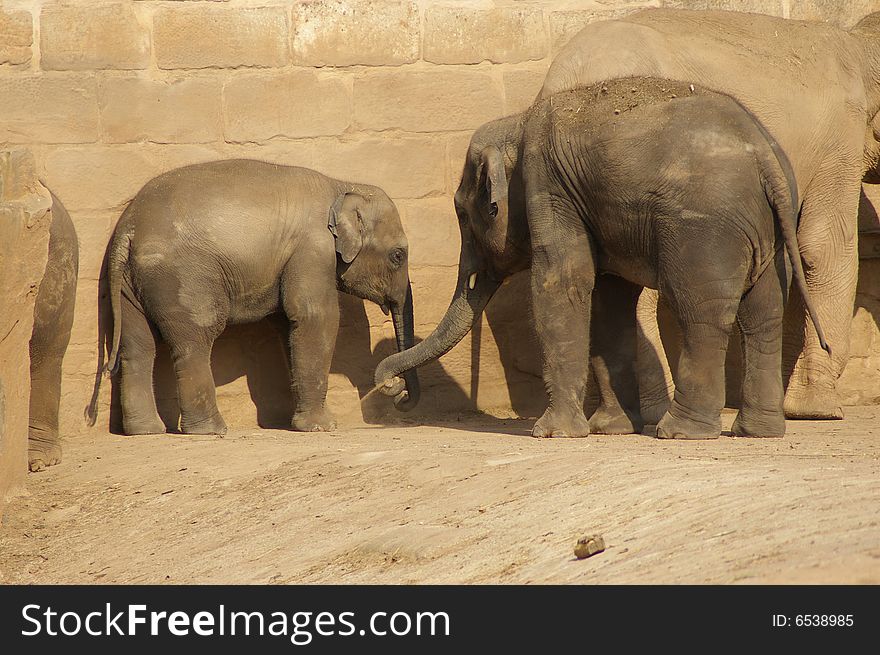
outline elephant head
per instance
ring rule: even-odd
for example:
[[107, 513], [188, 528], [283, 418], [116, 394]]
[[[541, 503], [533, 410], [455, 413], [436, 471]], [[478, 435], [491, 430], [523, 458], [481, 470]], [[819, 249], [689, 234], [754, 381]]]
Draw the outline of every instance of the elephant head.
[[451, 303], [440, 323], [426, 339], [413, 348], [388, 357], [376, 369], [375, 382], [385, 395], [399, 395], [404, 383], [396, 376], [414, 369], [442, 356], [463, 339], [506, 277], [529, 267], [531, 255], [521, 173], [519, 166], [522, 135], [523, 115], [517, 115], [488, 123], [477, 130], [471, 139], [460, 184], [455, 196], [455, 207], [461, 234], [461, 248], [457, 286]]
[[[339, 193], [330, 210], [328, 226], [334, 237], [337, 255], [337, 277], [339, 290], [377, 303], [386, 315], [390, 313], [394, 326], [398, 350], [402, 352], [414, 345], [413, 299], [408, 272], [408, 244], [397, 209], [388, 196], [377, 187], [359, 187]], [[400, 411], [408, 411], [417, 405], [420, 395], [419, 379], [413, 370], [406, 373], [395, 394], [394, 404]]]

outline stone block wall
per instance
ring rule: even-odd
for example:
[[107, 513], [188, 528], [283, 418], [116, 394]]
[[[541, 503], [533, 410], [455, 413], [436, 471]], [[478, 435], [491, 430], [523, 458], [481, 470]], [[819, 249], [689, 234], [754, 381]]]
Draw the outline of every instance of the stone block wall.
[[[65, 364], [62, 422], [65, 435], [86, 430], [82, 412], [91, 395], [98, 363], [99, 333], [106, 325], [99, 281], [107, 240], [123, 208], [147, 180], [171, 168], [214, 159], [244, 157], [312, 167], [328, 175], [382, 185], [397, 203], [409, 234], [418, 335], [425, 336], [443, 314], [455, 284], [459, 237], [451, 201], [471, 131], [487, 120], [524, 109], [536, 95], [553, 55], [583, 25], [650, 5], [759, 11], [781, 16], [832, 21], [847, 27], [880, 5], [879, 0], [192, 0], [0, 0], [0, 144], [32, 149], [41, 178], [70, 210], [82, 245], [76, 323]], [[502, 414], [535, 415], [545, 402], [523, 278], [511, 280], [494, 300], [480, 327], [440, 362], [424, 368], [421, 414], [478, 408]], [[274, 325], [266, 323], [230, 328], [215, 346], [214, 362], [220, 407], [231, 427], [281, 424], [290, 411], [283, 354]], [[370, 389], [374, 365], [393, 348], [393, 327], [376, 306], [342, 296], [343, 317], [331, 382], [330, 405], [347, 425], [395, 416], [385, 397], [361, 399]], [[872, 277], [861, 286], [853, 374], [846, 377], [851, 402], [873, 399], [862, 378], [880, 382], [880, 345], [873, 310], [880, 297], [880, 279]], [[156, 381], [163, 415], [173, 424], [176, 408], [167, 352], [161, 358]], [[106, 428], [113, 398], [106, 381], [99, 397], [98, 428]]]

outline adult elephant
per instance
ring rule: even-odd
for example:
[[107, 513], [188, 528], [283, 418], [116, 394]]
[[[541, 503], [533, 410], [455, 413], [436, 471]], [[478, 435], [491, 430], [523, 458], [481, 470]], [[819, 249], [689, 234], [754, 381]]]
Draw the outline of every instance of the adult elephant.
[[59, 431], [59, 411], [63, 360], [70, 338], [74, 314], [78, 267], [78, 246], [77, 235], [69, 215], [54, 193], [52, 199], [47, 265], [35, 302], [34, 323], [30, 345], [30, 367], [31, 383], [29, 413], [29, 437], [28, 454], [30, 471], [36, 471], [60, 463], [62, 455]]
[[[329, 374], [339, 323], [338, 290], [378, 303], [392, 318], [400, 350], [413, 344], [413, 308], [408, 272], [408, 245], [397, 210], [390, 198], [379, 187], [336, 180], [308, 169], [243, 159], [211, 162], [174, 169], [148, 182], [123, 212], [109, 247], [108, 272], [113, 320], [113, 340], [107, 370], [119, 370], [123, 431], [129, 435], [165, 432], [153, 391], [153, 369], [158, 337], [168, 342], [177, 380], [181, 431], [188, 434], [224, 434], [227, 427], [217, 407], [210, 358], [213, 342], [229, 324], [252, 322], [282, 311], [289, 321], [290, 386], [296, 403], [291, 428], [300, 431], [334, 430], [336, 423], [325, 405]], [[418, 378], [413, 372], [394, 401], [399, 410], [411, 409], [419, 400]]]
[[[591, 24], [578, 33], [557, 56], [550, 69], [539, 97], [609, 79], [643, 76], [691, 81], [734, 97], [759, 119], [790, 159], [803, 203], [798, 233], [808, 286], [833, 354], [823, 352], [811, 323], [803, 316], [804, 344], [793, 367], [785, 400], [786, 415], [793, 418], [842, 418], [835, 384], [849, 356], [849, 332], [857, 278], [857, 213], [861, 181], [876, 168], [880, 151], [871, 123], [880, 108], [880, 12], [869, 15], [848, 32], [826, 24], [788, 20], [762, 15], [715, 11], [644, 10], [622, 19]], [[377, 368], [377, 380], [384, 383], [398, 373], [449, 350], [466, 333], [508, 271], [509, 254], [528, 247], [519, 161], [522, 120], [515, 116], [485, 126], [473, 137], [456, 203], [462, 227], [462, 247], [457, 294], [437, 329], [412, 352], [390, 357]], [[399, 383], [385, 386], [387, 393], [399, 389]], [[648, 326], [645, 332], [656, 336], [658, 328]]]

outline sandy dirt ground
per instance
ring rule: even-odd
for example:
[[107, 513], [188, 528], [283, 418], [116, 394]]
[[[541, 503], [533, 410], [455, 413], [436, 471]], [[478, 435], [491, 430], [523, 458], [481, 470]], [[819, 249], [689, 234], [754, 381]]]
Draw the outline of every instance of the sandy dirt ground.
[[[787, 438], [764, 440], [725, 437], [709, 442], [667, 442], [639, 436], [593, 437], [575, 440], [536, 440], [527, 436], [531, 422], [474, 416], [436, 426], [368, 427], [323, 435], [267, 430], [236, 431], [222, 439], [173, 435], [134, 437], [101, 434], [67, 440], [64, 464], [29, 477], [29, 494], [10, 505], [0, 530], [0, 580], [11, 583], [880, 583], [880, 407], [849, 408], [847, 421], [790, 423]], [[604, 535], [606, 551], [580, 562], [572, 556], [576, 539], [591, 532]]]

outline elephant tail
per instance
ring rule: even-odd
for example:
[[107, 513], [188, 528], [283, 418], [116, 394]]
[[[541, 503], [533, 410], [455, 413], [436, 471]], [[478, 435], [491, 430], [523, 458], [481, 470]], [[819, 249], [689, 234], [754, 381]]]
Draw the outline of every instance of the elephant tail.
[[[119, 368], [119, 349], [121, 337], [122, 322], [121, 311], [121, 300], [123, 276], [123, 271], [129, 257], [131, 238], [130, 230], [117, 228], [112, 241], [108, 258], [108, 273], [110, 301], [113, 329], [111, 347], [104, 370], [108, 375], [114, 375]], [[125, 213], [120, 220], [120, 226], [124, 225]]]
[[807, 286], [797, 234], [800, 205], [797, 183], [790, 161], [779, 145], [758, 120], [753, 116], [753, 120], [766, 139], [774, 156], [767, 164], [764, 172], [765, 190], [778, 218], [783, 239], [792, 268], [793, 280], [801, 296], [806, 309], [816, 330], [819, 342], [824, 351], [830, 354], [831, 349], [827, 342], [814, 304]]

